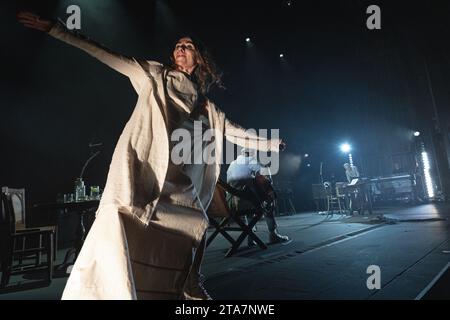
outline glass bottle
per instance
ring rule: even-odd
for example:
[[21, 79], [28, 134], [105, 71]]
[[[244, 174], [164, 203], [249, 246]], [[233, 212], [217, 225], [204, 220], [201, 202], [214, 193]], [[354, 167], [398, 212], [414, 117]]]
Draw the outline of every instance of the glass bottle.
[[84, 181], [83, 182], [82, 178], [77, 178], [75, 182], [75, 200], [76, 202], [83, 201], [85, 200], [86, 192]]

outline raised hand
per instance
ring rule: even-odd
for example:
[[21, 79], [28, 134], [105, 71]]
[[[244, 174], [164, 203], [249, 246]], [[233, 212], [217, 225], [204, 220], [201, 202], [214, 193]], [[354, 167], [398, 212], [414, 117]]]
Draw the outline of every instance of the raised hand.
[[52, 21], [48, 20], [42, 19], [37, 15], [33, 13], [29, 12], [19, 12], [17, 15], [17, 20], [26, 27], [34, 29], [45, 32], [49, 32], [52, 27], [54, 23]]

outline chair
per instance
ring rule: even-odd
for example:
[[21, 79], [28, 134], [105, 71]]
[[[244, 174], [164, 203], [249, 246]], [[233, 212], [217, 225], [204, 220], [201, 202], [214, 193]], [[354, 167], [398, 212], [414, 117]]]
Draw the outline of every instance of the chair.
[[349, 197], [348, 193], [346, 189], [347, 183], [345, 182], [336, 182], [336, 196], [340, 201], [341, 207], [342, 207], [344, 212], [345, 212], [349, 211], [348, 200], [349, 202]]
[[[26, 214], [25, 193], [25, 188], [16, 189], [5, 186], [2, 189], [2, 193], [6, 193], [10, 194], [12, 199], [15, 218], [16, 224], [16, 230], [21, 230], [30, 227], [31, 219], [28, 219]], [[54, 260], [56, 260], [57, 246], [57, 241], [56, 241], [58, 234], [58, 229], [55, 225], [55, 229], [54, 244], [53, 246], [54, 250]], [[25, 250], [26, 245], [30, 245], [29, 240], [27, 244], [26, 237], [23, 237], [21, 242], [22, 250]], [[31, 226], [33, 229], [38, 228], [48, 228], [52, 226], [42, 226], [34, 224]], [[32, 241], [39, 241], [39, 246], [42, 246], [42, 237], [39, 237], [39, 239], [36, 238]], [[37, 263], [39, 263], [41, 256], [39, 255]]]
[[[274, 186], [277, 195], [276, 204], [276, 211], [278, 216], [284, 214], [289, 215], [293, 215], [297, 212], [293, 203], [292, 199], [294, 198], [294, 194], [292, 186], [292, 182], [280, 182]], [[280, 209], [282, 206], [283, 210]]]
[[25, 210], [25, 189], [15, 189], [7, 187], [2, 187], [2, 193], [8, 193], [11, 195], [11, 199], [13, 204], [14, 214], [15, 216], [16, 228], [19, 229], [25, 228], [26, 223], [25, 219], [26, 215]]
[[[21, 188], [22, 189], [15, 189], [7, 187], [2, 187], [2, 193], [9, 193], [11, 196], [11, 200], [12, 200], [15, 218], [15, 222], [16, 229], [23, 229], [26, 227], [25, 198], [25, 189]], [[22, 243], [22, 249], [25, 250], [25, 238], [23, 238]]]
[[[54, 243], [55, 227], [27, 228], [17, 228], [15, 203], [17, 208], [17, 201], [13, 200], [15, 195], [7, 192], [8, 188], [2, 188], [1, 198], [2, 208], [0, 218], [0, 245], [1, 267], [2, 274], [0, 284], [0, 288], [5, 288], [9, 281], [11, 275], [21, 274], [41, 270], [47, 269], [47, 281], [51, 282], [53, 271], [54, 251], [53, 247]], [[29, 247], [25, 246], [26, 240], [35, 238], [40, 245]], [[41, 254], [46, 253], [46, 264], [40, 263]], [[32, 258], [36, 262], [25, 264], [23, 260], [27, 261]], [[17, 264], [14, 263], [18, 260]]]
[[336, 188], [336, 192], [333, 192], [332, 184], [328, 182], [325, 182], [324, 184], [327, 201], [327, 211], [328, 215], [329, 213], [333, 214], [335, 210], [338, 210], [338, 213], [343, 214], [345, 214], [345, 211], [343, 209], [343, 204], [340, 203], [345, 200], [343, 200], [342, 196], [337, 194], [337, 190]]
[[[206, 248], [210, 245], [217, 235], [221, 234], [227, 241], [231, 243], [231, 247], [227, 252], [225, 256], [228, 257], [232, 256], [238, 249], [247, 236], [256, 242], [259, 247], [264, 250], [268, 248], [263, 241], [253, 232], [253, 228], [263, 215], [264, 213], [263, 209], [256, 205], [252, 208], [248, 210], [239, 210], [230, 208], [227, 203], [226, 198], [226, 192], [227, 192], [236, 197], [245, 199], [250, 201], [242, 191], [232, 187], [220, 179], [219, 179], [210, 205], [207, 211], [210, 223], [215, 229], [213, 233], [207, 239]], [[227, 232], [237, 231], [241, 233], [236, 240]], [[247, 224], [240, 218], [252, 214], [254, 215]], [[237, 224], [237, 227], [230, 226], [231, 222]]]
[[313, 199], [316, 205], [316, 209], [317, 213], [321, 214], [326, 210], [327, 204], [327, 196], [325, 188], [323, 183], [318, 183], [320, 184], [312, 184], [312, 191]]

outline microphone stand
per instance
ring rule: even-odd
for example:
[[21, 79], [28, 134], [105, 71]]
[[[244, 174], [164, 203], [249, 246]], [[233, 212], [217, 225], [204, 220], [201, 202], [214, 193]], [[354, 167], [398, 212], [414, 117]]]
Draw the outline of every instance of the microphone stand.
[[[320, 162], [320, 172], [319, 177], [320, 175], [320, 180], [321, 188], [324, 188], [323, 174], [323, 162]], [[318, 201], [318, 213], [320, 214], [324, 214], [322, 213], [326, 211], [320, 211], [320, 205], [319, 203], [322, 203], [322, 200], [319, 199]], [[322, 189], [324, 190], [326, 189]], [[325, 203], [324, 205], [326, 205]]]
[[87, 165], [97, 156], [102, 152], [100, 151], [98, 151], [96, 152], [88, 158], [83, 167], [80, 174], [80, 179], [82, 179], [86, 168], [87, 168]]
[[320, 162], [320, 182], [322, 186], [323, 184], [323, 162]]

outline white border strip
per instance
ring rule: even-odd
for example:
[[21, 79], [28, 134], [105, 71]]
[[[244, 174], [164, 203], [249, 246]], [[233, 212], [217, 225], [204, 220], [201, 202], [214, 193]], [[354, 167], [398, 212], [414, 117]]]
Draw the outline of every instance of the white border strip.
[[435, 284], [450, 267], [450, 262], [449, 262], [428, 285], [424, 288], [414, 300], [421, 300], [423, 297]]

